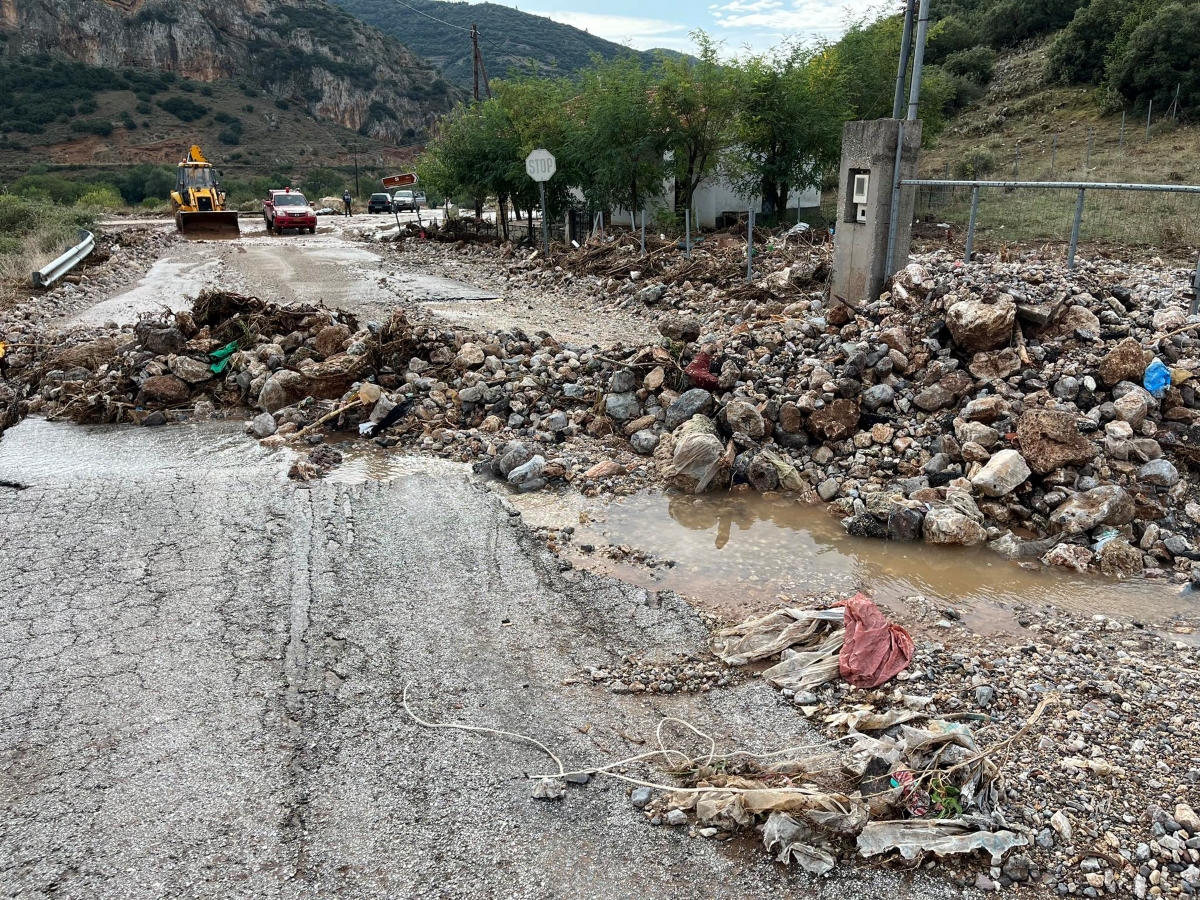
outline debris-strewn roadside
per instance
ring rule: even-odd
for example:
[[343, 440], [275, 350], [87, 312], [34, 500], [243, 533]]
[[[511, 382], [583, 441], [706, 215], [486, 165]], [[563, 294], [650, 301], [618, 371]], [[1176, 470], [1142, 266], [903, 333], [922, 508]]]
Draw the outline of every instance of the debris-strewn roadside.
[[[733, 260], [715, 255], [706, 263], [721, 290], [679, 286], [678, 262], [665, 281], [638, 287], [621, 244], [584, 251], [576, 264], [616, 282], [604, 288], [645, 308], [651, 291], [657, 305], [689, 312], [656, 313], [659, 341], [591, 348], [514, 328], [490, 332], [451, 328], [396, 313], [389, 322], [358, 325], [345, 315], [310, 307], [290, 311], [237, 299], [210, 322], [183, 314], [173, 322], [144, 321], [120, 340], [120, 375], [102, 350], [118, 350], [106, 337], [75, 359], [49, 357], [25, 410], [88, 419], [81, 406], [120, 404], [132, 413], [177, 411], [198, 401], [259, 407], [253, 432], [276, 443], [317, 423], [460, 460], [483, 462], [521, 491], [536, 490], [553, 481], [571, 482], [585, 492], [630, 491], [653, 481], [696, 493], [746, 482], [758, 491], [791, 490], [827, 502], [854, 535], [938, 544], [989, 545], [1009, 559], [1121, 575], [1190, 578], [1200, 509], [1186, 475], [1200, 439], [1194, 375], [1200, 368], [1185, 310], [1191, 291], [1185, 273], [1102, 262], [1071, 271], [1036, 259], [966, 265], [938, 254], [907, 267], [881, 301], [859, 312], [821, 298], [810, 271], [798, 287], [795, 262], [753, 286], [728, 287]], [[564, 266], [530, 270], [531, 260], [506, 263], [526, 277], [567, 280]], [[208, 354], [236, 340], [226, 367], [217, 373]], [[32, 366], [17, 353], [12, 367]]]

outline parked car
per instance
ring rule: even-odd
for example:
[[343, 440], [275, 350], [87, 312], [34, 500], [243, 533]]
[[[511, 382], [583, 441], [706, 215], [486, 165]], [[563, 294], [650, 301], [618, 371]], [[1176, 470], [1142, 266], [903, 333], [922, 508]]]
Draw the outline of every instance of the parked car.
[[391, 196], [385, 192], [371, 194], [368, 203], [368, 213], [373, 214], [379, 212], [392, 212], [393, 205]]
[[294, 228], [302, 231], [306, 229], [311, 234], [315, 234], [317, 222], [315, 212], [303, 194], [288, 189], [270, 190], [263, 206], [263, 214], [268, 232], [273, 231], [279, 235], [287, 228]]
[[428, 204], [425, 193], [422, 191], [417, 191], [414, 195], [414, 199], [418, 210], [429, 205]]
[[394, 208], [398, 211], [414, 211], [418, 209], [415, 196], [413, 190], [399, 190], [393, 196], [393, 202]]

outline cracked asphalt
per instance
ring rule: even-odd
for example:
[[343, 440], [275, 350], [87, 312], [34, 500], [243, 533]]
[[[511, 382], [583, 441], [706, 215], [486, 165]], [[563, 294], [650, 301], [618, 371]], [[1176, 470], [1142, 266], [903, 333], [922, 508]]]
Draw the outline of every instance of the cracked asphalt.
[[592, 780], [553, 804], [532, 800], [530, 774], [554, 770], [540, 750], [510, 739], [418, 727], [400, 702], [406, 683], [415, 709], [427, 718], [529, 733], [555, 750], [569, 767], [604, 764], [645, 750], [662, 716], [685, 717], [726, 745], [766, 751], [812, 738], [801, 717], [755, 681], [697, 696], [620, 696], [567, 680], [586, 666], [615, 665], [625, 653], [662, 658], [705, 651], [709, 635], [695, 612], [678, 598], [561, 567], [499, 496], [466, 475], [435, 468], [386, 481], [299, 484], [286, 479], [287, 454], [268, 454], [228, 423], [152, 429], [80, 427], [28, 419], [0, 440], [0, 482], [0, 493], [0, 896], [71, 898], [625, 898], [950, 897], [962, 893], [928, 877], [849, 867], [820, 882], [778, 865], [752, 841], [726, 844], [688, 837], [686, 830], [649, 826], [618, 781]]

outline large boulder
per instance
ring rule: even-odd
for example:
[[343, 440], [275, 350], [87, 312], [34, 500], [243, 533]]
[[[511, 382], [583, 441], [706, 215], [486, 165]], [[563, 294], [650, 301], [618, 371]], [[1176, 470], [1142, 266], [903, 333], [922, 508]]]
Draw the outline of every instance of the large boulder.
[[1000, 497], [1009, 494], [1029, 478], [1031, 471], [1019, 452], [1009, 449], [1004, 449], [993, 454], [985, 466], [970, 479], [972, 484], [982, 493], [990, 497]]
[[1087, 464], [1094, 455], [1093, 445], [1078, 431], [1073, 414], [1061, 410], [1031, 409], [1023, 413], [1017, 421], [1016, 432], [1022, 455], [1034, 473], [1043, 475], [1065, 466]]
[[350, 328], [343, 324], [325, 326], [319, 331], [314, 342], [315, 348], [322, 357], [329, 357], [340, 353], [352, 335]]
[[1123, 538], [1118, 537], [1107, 542], [1099, 552], [1099, 562], [1101, 571], [1104, 575], [1120, 578], [1140, 576], [1143, 570], [1143, 556], [1140, 550], [1132, 546]]
[[1125, 338], [1101, 360], [1098, 371], [1104, 383], [1109, 386], [1114, 386], [1122, 381], [1141, 382], [1146, 367], [1150, 361], [1151, 355], [1141, 347], [1140, 343], [1135, 338]]
[[851, 437], [857, 430], [860, 414], [859, 404], [847, 399], [839, 399], [812, 413], [809, 417], [807, 425], [809, 431], [816, 437], [825, 441], [838, 441]]
[[258, 406], [269, 413], [309, 397], [316, 399], [337, 399], [343, 396], [353, 383], [360, 380], [367, 367], [367, 357], [342, 354], [307, 367], [301, 371], [279, 370], [272, 374], [264, 384], [259, 394]]
[[986, 530], [974, 519], [953, 506], [946, 505], [933, 508], [924, 516], [923, 531], [925, 543], [941, 545], [977, 546], [987, 541]]
[[1077, 494], [1067, 500], [1054, 510], [1049, 519], [1051, 529], [1068, 534], [1077, 534], [1087, 532], [1100, 525], [1119, 526], [1127, 524], [1133, 520], [1135, 513], [1135, 502], [1124, 489], [1116, 485], [1103, 485]]
[[754, 405], [744, 400], [734, 400], [725, 405], [724, 412], [725, 419], [730, 432], [740, 432], [755, 440], [762, 438], [765, 432], [765, 422], [762, 415]]
[[698, 388], [693, 388], [680, 395], [667, 409], [665, 413], [664, 424], [667, 429], [672, 431], [696, 415], [706, 415], [711, 411], [713, 404], [712, 394], [706, 390]]
[[606, 395], [605, 402], [606, 415], [618, 421], [624, 422], [639, 418], [642, 414], [642, 408], [635, 393], [611, 393]]
[[1178, 483], [1180, 478], [1178, 471], [1172, 463], [1165, 459], [1161, 458], [1149, 461], [1137, 470], [1137, 480], [1144, 484], [1169, 488]]
[[974, 377], [983, 381], [992, 381], [1005, 379], [1021, 370], [1022, 366], [1021, 358], [1016, 351], [1011, 348], [1006, 348], [996, 351], [975, 353], [968, 366], [969, 371]]
[[1016, 314], [1016, 304], [1010, 295], [1003, 293], [993, 299], [973, 298], [962, 299], [952, 304], [947, 311], [946, 322], [956, 345], [968, 352], [990, 351], [1007, 346], [1011, 340]]
[[190, 384], [196, 384], [214, 377], [208, 363], [186, 356], [174, 356], [169, 363], [169, 369], [173, 374]]
[[141, 387], [141, 394], [147, 400], [166, 405], [173, 405], [186, 402], [190, 394], [189, 386], [181, 379], [174, 375], [159, 375], [146, 378]]

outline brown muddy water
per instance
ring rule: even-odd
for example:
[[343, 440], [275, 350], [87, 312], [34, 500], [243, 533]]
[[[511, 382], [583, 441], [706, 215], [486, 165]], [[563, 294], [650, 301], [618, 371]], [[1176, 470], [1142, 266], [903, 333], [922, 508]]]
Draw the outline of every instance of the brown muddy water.
[[[979, 633], [1020, 630], [1022, 609], [1052, 607], [1075, 614], [1120, 616], [1147, 623], [1162, 623], [1200, 613], [1200, 595], [1181, 593], [1179, 585], [1141, 580], [1121, 582], [1054, 569], [1028, 570], [987, 550], [906, 544], [851, 537], [823, 508], [781, 496], [738, 493], [700, 497], [648, 492], [606, 503], [579, 501], [571, 505], [548, 495], [513, 498], [531, 524], [575, 528], [570, 553], [576, 564], [654, 588], [676, 590], [733, 621], [764, 613], [786, 602], [862, 591], [897, 613], [905, 614], [914, 597], [958, 611], [967, 625]], [[649, 565], [609, 558], [612, 547], [623, 547], [650, 555]], [[595, 545], [591, 553], [580, 550], [585, 543]]]

